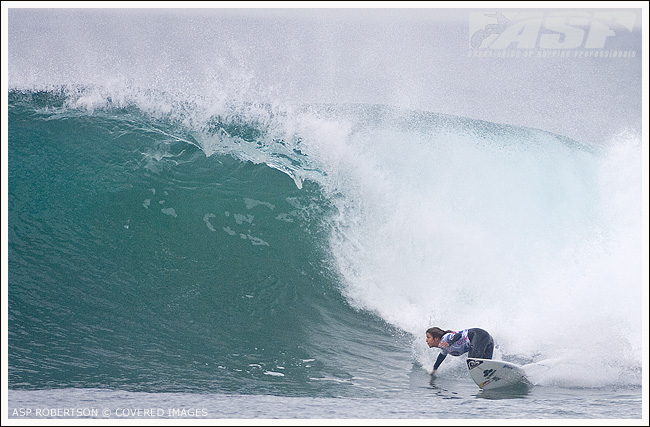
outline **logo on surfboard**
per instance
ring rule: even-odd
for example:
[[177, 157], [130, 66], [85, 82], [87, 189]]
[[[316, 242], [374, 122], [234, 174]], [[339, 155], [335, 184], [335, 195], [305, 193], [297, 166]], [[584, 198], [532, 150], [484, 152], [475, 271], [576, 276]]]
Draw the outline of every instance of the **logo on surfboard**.
[[469, 369], [473, 369], [478, 366], [479, 366], [484, 362], [477, 360], [469, 359], [466, 361]]

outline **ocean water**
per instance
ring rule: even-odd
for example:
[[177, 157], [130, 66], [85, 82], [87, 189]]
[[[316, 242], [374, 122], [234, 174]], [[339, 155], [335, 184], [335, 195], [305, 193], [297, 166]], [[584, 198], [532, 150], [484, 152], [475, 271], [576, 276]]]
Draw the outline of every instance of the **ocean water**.
[[[290, 111], [267, 105], [233, 104], [210, 116], [197, 99], [159, 111], [167, 94], [136, 93], [117, 101], [92, 88], [65, 88], [47, 91], [12, 91], [9, 95], [9, 302], [9, 412], [19, 419], [22, 410], [79, 407], [104, 410], [119, 418], [124, 408], [202, 408], [201, 416], [220, 418], [641, 418], [641, 395], [641, 316], [639, 171], [629, 167], [640, 147], [625, 138], [606, 148], [586, 145], [546, 132], [393, 107], [316, 105]], [[535, 386], [530, 391], [500, 394], [482, 392], [470, 381], [462, 358], [449, 357], [433, 382], [428, 373], [438, 353], [424, 343], [424, 331], [432, 325], [457, 328], [480, 326], [490, 331], [496, 340], [495, 358], [523, 364]], [[610, 346], [608, 336], [616, 336], [621, 345]]]
[[[634, 423], [647, 418], [643, 323], [647, 326], [646, 238], [643, 234], [642, 141], [637, 132], [614, 127], [599, 140], [575, 139], [545, 130], [377, 102], [349, 103], [339, 87], [341, 102], [289, 101], [264, 85], [260, 74], [298, 76], [323, 66], [266, 61], [262, 48], [247, 51], [246, 32], [220, 63], [198, 41], [222, 42], [207, 27], [189, 26], [172, 34], [169, 49], [145, 49], [167, 35], [174, 16], [163, 14], [137, 27], [120, 13], [13, 11], [8, 102], [7, 226], [7, 419], [94, 418], [114, 421], [140, 419], [383, 419], [430, 423], [434, 419], [539, 420], [580, 420]], [[428, 374], [439, 352], [426, 346], [424, 333], [432, 325], [446, 329], [485, 328], [495, 337], [495, 358], [522, 365], [533, 385], [526, 389], [481, 392], [468, 375], [464, 356], [447, 358], [434, 379]], [[297, 47], [282, 38], [281, 48], [310, 50], [308, 37]], [[313, 84], [326, 93], [331, 82], [325, 78]], [[383, 80], [370, 72], [354, 83]], [[47, 40], [64, 41], [60, 49], [47, 49]], [[75, 31], [95, 32], [95, 37], [75, 37]], [[61, 25], [65, 15], [82, 25]], [[254, 70], [253, 56], [267, 69]], [[119, 43], [123, 36], [142, 43]]]

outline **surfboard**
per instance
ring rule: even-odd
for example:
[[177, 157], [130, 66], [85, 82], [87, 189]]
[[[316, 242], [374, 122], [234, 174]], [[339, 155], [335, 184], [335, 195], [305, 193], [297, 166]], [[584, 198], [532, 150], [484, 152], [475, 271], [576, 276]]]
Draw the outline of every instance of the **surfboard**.
[[532, 384], [528, 380], [524, 371], [518, 366], [509, 362], [485, 359], [473, 358], [467, 358], [467, 364], [470, 375], [477, 385], [483, 390], [517, 386], [528, 386]]

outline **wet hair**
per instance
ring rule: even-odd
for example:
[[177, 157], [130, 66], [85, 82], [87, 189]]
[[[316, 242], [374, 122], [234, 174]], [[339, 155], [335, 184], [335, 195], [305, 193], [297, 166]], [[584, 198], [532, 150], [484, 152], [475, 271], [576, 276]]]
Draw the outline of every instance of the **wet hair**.
[[448, 330], [443, 330], [437, 327], [432, 327], [427, 330], [426, 333], [431, 335], [434, 338], [440, 338], [444, 335], [448, 333], [454, 333], [454, 331]]

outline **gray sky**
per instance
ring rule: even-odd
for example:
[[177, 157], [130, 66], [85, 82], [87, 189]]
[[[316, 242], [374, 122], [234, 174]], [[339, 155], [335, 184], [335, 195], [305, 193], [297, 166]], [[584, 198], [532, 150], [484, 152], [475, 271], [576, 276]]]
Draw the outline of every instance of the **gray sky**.
[[[8, 67], [10, 87], [29, 87], [51, 84], [89, 84], [109, 85], [121, 80], [144, 88], [209, 93], [216, 88], [260, 102], [279, 101], [289, 103], [357, 103], [386, 104], [542, 129], [591, 143], [607, 143], [615, 134], [628, 129], [640, 134], [642, 102], [640, 9], [593, 10], [545, 9], [518, 11], [492, 9], [425, 9], [8, 9]], [[636, 52], [634, 57], [583, 57], [591, 52]], [[470, 36], [492, 32], [478, 48], [470, 46]], [[475, 57], [500, 53], [520, 56], [510, 57]], [[494, 48], [509, 43], [508, 49]]]

